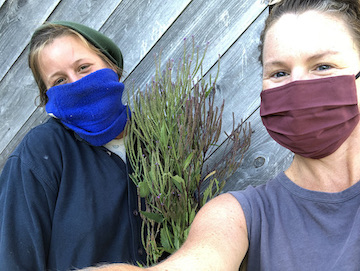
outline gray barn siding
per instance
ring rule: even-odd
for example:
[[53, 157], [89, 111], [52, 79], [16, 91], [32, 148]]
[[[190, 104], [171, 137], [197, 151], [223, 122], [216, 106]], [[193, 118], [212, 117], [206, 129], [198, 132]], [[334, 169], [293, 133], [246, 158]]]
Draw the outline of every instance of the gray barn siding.
[[191, 0], [90, 0], [84, 1], [62, 0], [53, 1], [49, 0], [0, 0], [0, 125], [0, 171], [10, 154], [29, 130], [47, 119], [44, 109], [36, 107], [34, 101], [37, 95], [37, 87], [27, 66], [28, 43], [33, 31], [45, 21], [69, 20], [85, 24], [101, 31], [114, 40], [123, 51], [125, 72], [124, 82], [129, 92], [133, 85], [142, 89], [151, 79], [155, 70], [154, 55], [160, 52], [163, 63], [172, 57], [175, 61], [182, 56], [183, 40], [194, 36], [196, 44], [203, 48], [209, 41], [209, 45], [204, 65], [205, 72], [215, 75], [217, 61], [220, 54], [220, 72], [217, 84], [217, 99], [219, 103], [225, 98], [223, 130], [228, 132], [232, 126], [232, 112], [235, 112], [236, 120], [249, 120], [254, 131], [250, 148], [244, 158], [242, 166], [227, 183], [225, 190], [242, 189], [250, 184], [257, 185], [264, 182], [288, 166], [291, 160], [291, 154], [272, 140], [267, 134], [259, 116], [259, 93], [261, 89], [261, 69], [258, 59], [258, 38], [268, 11], [262, 0]]

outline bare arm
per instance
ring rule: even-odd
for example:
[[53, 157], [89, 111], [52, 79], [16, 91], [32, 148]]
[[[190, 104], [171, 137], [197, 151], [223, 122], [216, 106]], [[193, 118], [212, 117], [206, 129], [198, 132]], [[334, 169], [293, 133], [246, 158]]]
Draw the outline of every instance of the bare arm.
[[[187, 240], [179, 250], [166, 260], [153, 267], [147, 268], [147, 270], [157, 271], [164, 270], [224, 270], [238, 270], [241, 263], [245, 256], [248, 246], [246, 223], [242, 208], [236, 199], [231, 194], [225, 194], [217, 197], [209, 202], [200, 210], [192, 224]], [[95, 270], [110, 271], [131, 271], [142, 270], [140, 268], [119, 264], [105, 266]]]

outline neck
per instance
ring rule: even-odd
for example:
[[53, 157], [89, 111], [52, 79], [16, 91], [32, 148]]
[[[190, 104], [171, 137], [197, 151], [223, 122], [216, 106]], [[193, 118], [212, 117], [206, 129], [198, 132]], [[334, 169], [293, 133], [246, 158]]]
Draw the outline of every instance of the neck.
[[342, 191], [348, 188], [360, 180], [360, 126], [359, 123], [347, 140], [343, 143], [339, 149], [332, 154], [322, 159], [317, 159], [305, 158], [299, 155], [295, 155], [293, 162], [285, 173], [290, 179], [298, 185], [306, 189], [317, 191], [334, 193]]

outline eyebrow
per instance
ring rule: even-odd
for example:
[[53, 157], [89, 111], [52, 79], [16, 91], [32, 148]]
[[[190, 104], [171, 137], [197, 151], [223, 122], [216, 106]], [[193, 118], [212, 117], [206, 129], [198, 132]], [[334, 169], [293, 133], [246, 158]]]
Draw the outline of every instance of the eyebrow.
[[315, 54], [309, 57], [307, 60], [315, 60], [320, 59], [328, 55], [336, 55], [340, 53], [341, 52], [329, 50], [327, 51]]
[[[306, 61], [312, 61], [323, 58], [324, 57], [330, 55], [336, 55], [340, 53], [341, 52], [330, 50], [327, 51], [316, 53], [307, 58]], [[276, 60], [275, 61], [271, 61], [267, 63], [264, 63], [264, 70], [266, 67], [277, 66], [285, 66], [285, 62], [284, 61], [280, 61]]]
[[[56, 77], [62, 74], [62, 72], [61, 71], [57, 71], [54, 73], [49, 75], [47, 78], [48, 81], [52, 81], [53, 80], [52, 78]], [[88, 58], [80, 58], [76, 60], [71, 64], [75, 66], [84, 61], [85, 62], [89, 61]]]

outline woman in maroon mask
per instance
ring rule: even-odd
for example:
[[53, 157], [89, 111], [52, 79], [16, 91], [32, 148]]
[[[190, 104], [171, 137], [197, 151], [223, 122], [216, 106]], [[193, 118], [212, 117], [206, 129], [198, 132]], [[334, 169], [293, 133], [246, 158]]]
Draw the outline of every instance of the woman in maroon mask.
[[[360, 80], [356, 80], [360, 69], [360, 4], [358, 0], [282, 0], [273, 6], [261, 38], [261, 61], [263, 65], [263, 87], [260, 113], [264, 124], [272, 137], [279, 143], [294, 152], [294, 159], [290, 167], [265, 185], [222, 195], [211, 201], [200, 211], [193, 223], [188, 239], [181, 249], [166, 261], [150, 269], [159, 270], [238, 270], [246, 254], [248, 255], [247, 270], [360, 270], [360, 140], [359, 107]], [[115, 265], [105, 270], [134, 270], [137, 268]]]

